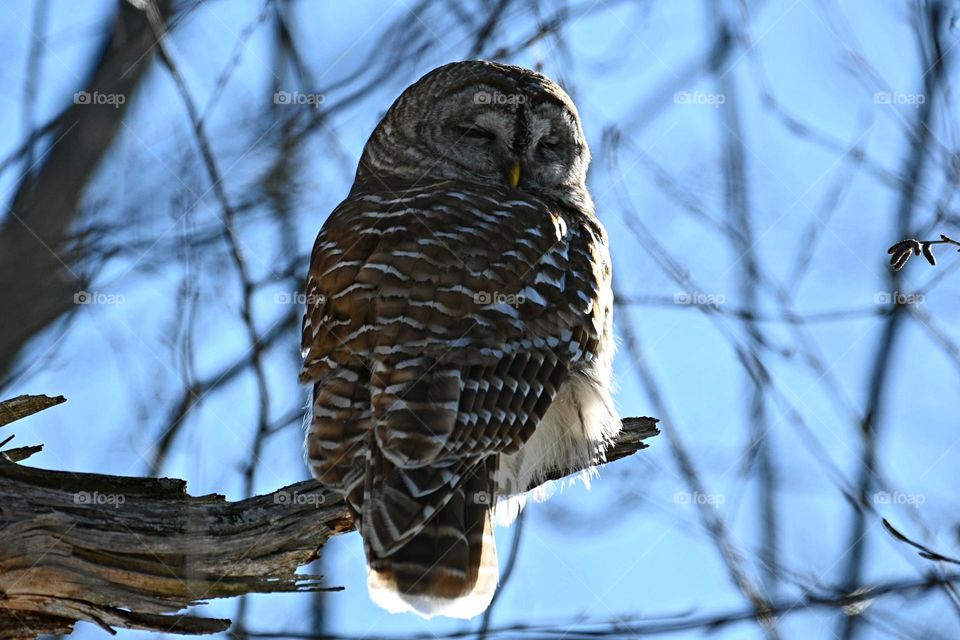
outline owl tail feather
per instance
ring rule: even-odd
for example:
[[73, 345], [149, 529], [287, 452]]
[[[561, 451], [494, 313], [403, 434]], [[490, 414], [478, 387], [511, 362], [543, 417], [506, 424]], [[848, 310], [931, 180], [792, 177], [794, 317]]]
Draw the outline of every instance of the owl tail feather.
[[368, 564], [368, 586], [371, 600], [391, 613], [411, 612], [428, 619], [436, 615], [465, 619], [473, 618], [484, 611], [491, 602], [499, 580], [499, 571], [494, 538], [489, 475], [483, 471], [467, 476], [452, 492], [449, 500], [402, 546], [381, 558], [367, 544]]

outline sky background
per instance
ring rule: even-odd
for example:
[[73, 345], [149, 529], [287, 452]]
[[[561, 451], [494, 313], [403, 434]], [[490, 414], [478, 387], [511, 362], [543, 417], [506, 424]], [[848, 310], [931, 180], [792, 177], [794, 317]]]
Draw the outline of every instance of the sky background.
[[[840, 583], [850, 550], [851, 502], [864, 455], [859, 428], [892, 291], [886, 249], [896, 241], [900, 183], [928, 72], [917, 38], [918, 4], [904, 1], [600, 2], [511, 6], [483, 55], [539, 69], [567, 88], [579, 108], [594, 157], [589, 182], [601, 220], [609, 230], [617, 290], [617, 402], [623, 416], [657, 415], [664, 432], [646, 451], [604, 468], [591, 489], [567, 486], [547, 504], [528, 506], [514, 570], [499, 596], [491, 625], [658, 619], [744, 610], [749, 604], [736, 586], [696, 503], [705, 501], [723, 521], [747, 572], [770, 599], [802, 598], [805, 590], [828, 593]], [[17, 425], [17, 443], [46, 445], [29, 463], [47, 468], [145, 475], [170, 409], [188, 380], [205, 379], [247, 350], [238, 279], [228, 269], [223, 244], [176, 252], [168, 248], [215, 225], [220, 215], [181, 99], [165, 70], [154, 63], [124, 116], [119, 135], [84, 199], [88, 220], [123, 220], [132, 249], [102, 264], [89, 288], [116, 303], [85, 305], [35, 341], [22, 356], [23, 373], [2, 395], [63, 394], [69, 401]], [[321, 110], [337, 104], [329, 119], [301, 139], [287, 230], [255, 206], [245, 213], [241, 243], [258, 288], [252, 301], [256, 327], [267, 332], [289, 309], [282, 295], [297, 291], [315, 235], [331, 210], [347, 194], [362, 146], [384, 111], [401, 90], [435, 66], [469, 56], [474, 37], [450, 4], [295, 2], [286, 9], [311, 84], [276, 70], [267, 4], [225, 0], [198, 5], [167, 36], [175, 61], [202, 112], [228, 195], [241, 202], [277, 152], [271, 143], [284, 109], [311, 109], [310, 105], [273, 105], [275, 90], [323, 96]], [[868, 583], [921, 578], [936, 567], [884, 532], [880, 517], [945, 554], [958, 554], [960, 426], [955, 405], [960, 383], [960, 256], [941, 246], [937, 268], [917, 258], [905, 267], [899, 293], [919, 297], [894, 345], [894, 362], [878, 412], [878, 474], [867, 525], [864, 578]], [[47, 121], [73, 100], [114, 16], [113, 2], [49, 1], [35, 103], [26, 113], [23, 97], [35, 3], [0, 0], [0, 159], [12, 154], [33, 126]], [[218, 493], [241, 500], [258, 405], [255, 378], [249, 372], [207, 396], [188, 418], [160, 472], [187, 480], [192, 494]], [[331, 539], [322, 556], [326, 583], [346, 588], [325, 598], [325, 632], [359, 637], [472, 630], [479, 624], [385, 614], [368, 601], [359, 535]], [[925, 171], [917, 190], [912, 231], [928, 239], [954, 229], [957, 133], [951, 66], [937, 96]], [[872, 604], [861, 638], [958, 637], [960, 620], [943, 591], [888, 597]], [[780, 578], [769, 584], [759, 557], [764, 527], [747, 353], [764, 365], [762, 443], [774, 469]], [[262, 494], [307, 477], [296, 419], [268, 438], [257, 465], [255, 491]], [[293, 332], [265, 355], [272, 421], [296, 409], [306, 396], [296, 383], [299, 339]], [[246, 622], [252, 632], [311, 632], [308, 595], [253, 596]], [[814, 607], [783, 616], [778, 625], [784, 638], [834, 638], [841, 613]], [[729, 193], [744, 193], [750, 220], [749, 256], [724, 229], [741, 231]], [[710, 69], [720, 21], [733, 26], [735, 43], [719, 68]], [[516, 47], [566, 6], [565, 28], [515, 52]], [[680, 445], [694, 459], [704, 492], [695, 492], [676, 462]], [[720, 627], [715, 638], [763, 638], [755, 621]], [[9, 201], [23, 166], [0, 173], [0, 196]], [[178, 298], [187, 277], [195, 284], [187, 324]], [[744, 172], [732, 183], [727, 169], [731, 147], [742, 155]], [[236, 601], [201, 606], [205, 615], [232, 616]], [[352, 98], [369, 74], [385, 69], [377, 89]], [[751, 326], [736, 314], [749, 303], [765, 320]], [[498, 535], [502, 567], [514, 533], [502, 529]], [[744, 271], [753, 258], [763, 280], [744, 285]], [[948, 27], [942, 41], [949, 50], [960, 42], [960, 32]], [[102, 630], [81, 624], [77, 638], [106, 637]], [[702, 638], [698, 629], [670, 637]]]

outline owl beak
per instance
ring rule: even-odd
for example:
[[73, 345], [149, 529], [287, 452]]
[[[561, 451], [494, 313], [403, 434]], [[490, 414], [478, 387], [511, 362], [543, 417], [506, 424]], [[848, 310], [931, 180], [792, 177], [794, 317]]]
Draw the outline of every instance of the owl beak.
[[516, 189], [519, 183], [521, 174], [521, 166], [519, 160], [514, 160], [510, 166], [505, 170], [507, 182], [511, 189]]

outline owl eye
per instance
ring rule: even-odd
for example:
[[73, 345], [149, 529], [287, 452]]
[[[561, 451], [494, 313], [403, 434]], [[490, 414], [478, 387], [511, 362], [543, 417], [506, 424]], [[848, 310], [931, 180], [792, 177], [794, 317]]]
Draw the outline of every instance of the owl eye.
[[560, 139], [556, 137], [543, 137], [538, 141], [536, 149], [537, 155], [544, 159], [551, 161], [559, 160]]
[[554, 137], [546, 137], [539, 139], [538, 146], [546, 150], [554, 150], [559, 147], [560, 141], [559, 137]]
[[495, 140], [496, 136], [493, 132], [473, 125], [459, 125], [452, 127], [460, 139], [474, 144], [485, 144]]

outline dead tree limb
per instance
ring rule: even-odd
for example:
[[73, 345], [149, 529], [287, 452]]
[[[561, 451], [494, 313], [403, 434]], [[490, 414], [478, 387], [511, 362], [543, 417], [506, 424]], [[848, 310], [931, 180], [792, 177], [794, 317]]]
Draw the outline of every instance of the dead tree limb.
[[[321, 590], [320, 576], [296, 574], [297, 568], [316, 560], [328, 538], [354, 529], [343, 500], [312, 480], [298, 483], [268, 494], [230, 503], [222, 495], [190, 496], [184, 481], [164, 478], [140, 478], [36, 469], [11, 462], [9, 456], [0, 454], [0, 638], [35, 638], [41, 634], [69, 633], [77, 621], [93, 622], [105, 629], [128, 628], [183, 634], [213, 633], [228, 629], [231, 621], [191, 616], [183, 610], [211, 599], [259, 593]], [[643, 441], [659, 433], [653, 418], [625, 419], [623, 431], [608, 452], [608, 462], [624, 458], [647, 446]], [[551, 478], [560, 478], [580, 470], [558, 470]]]

